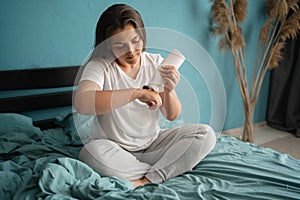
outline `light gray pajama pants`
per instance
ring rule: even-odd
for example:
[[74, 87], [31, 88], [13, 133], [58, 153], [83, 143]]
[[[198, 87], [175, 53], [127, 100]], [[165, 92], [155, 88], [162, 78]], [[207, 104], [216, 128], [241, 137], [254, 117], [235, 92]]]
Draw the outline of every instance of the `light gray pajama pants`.
[[185, 125], [185, 126], [161, 130], [157, 139], [146, 149], [134, 152], [127, 151], [114, 142], [106, 139], [93, 140], [84, 146], [80, 152], [79, 159], [87, 164], [100, 174], [106, 176], [115, 176], [132, 181], [146, 177], [152, 182], [159, 183], [190, 170], [212, 150], [216, 142], [216, 137], [214, 132], [210, 126], [199, 124], [195, 125]]

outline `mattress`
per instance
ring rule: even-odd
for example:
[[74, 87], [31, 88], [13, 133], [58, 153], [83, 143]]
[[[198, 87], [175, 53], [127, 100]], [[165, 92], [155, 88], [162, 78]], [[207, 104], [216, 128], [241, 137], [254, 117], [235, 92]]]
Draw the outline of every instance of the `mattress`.
[[78, 154], [83, 145], [74, 125], [74, 113], [66, 113], [56, 117], [57, 128], [42, 130], [32, 125], [32, 119], [24, 115], [8, 113], [1, 113], [0, 118], [0, 195], [1, 199], [111, 199], [209, 199], [273, 199], [300, 199], [300, 161], [293, 158], [288, 155], [279, 153], [270, 149], [243, 142], [227, 135], [222, 135], [218, 138], [216, 146], [193, 170], [159, 184], [149, 183], [142, 187], [134, 188], [132, 184], [126, 180], [115, 177], [106, 177], [93, 171], [90, 167], [78, 160]]

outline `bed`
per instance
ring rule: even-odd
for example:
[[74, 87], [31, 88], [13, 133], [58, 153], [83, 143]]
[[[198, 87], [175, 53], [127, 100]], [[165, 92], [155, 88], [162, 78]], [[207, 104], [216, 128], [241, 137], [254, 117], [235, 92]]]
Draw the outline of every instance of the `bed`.
[[[128, 181], [114, 177], [105, 177], [97, 173], [83, 163], [78, 160], [78, 154], [83, 144], [74, 123], [74, 118], [80, 115], [71, 109], [72, 101], [72, 92], [79, 66], [65, 67], [4, 71], [0, 71], [0, 155], [0, 199], [137, 199], [254, 199], [300, 199], [300, 161], [293, 158], [288, 155], [279, 153], [269, 149], [240, 141], [228, 135], [222, 135], [218, 138], [216, 146], [210, 154], [191, 171], [160, 184], [151, 183], [134, 189]], [[81, 125], [85, 129], [90, 122], [88, 118], [83, 118]]]

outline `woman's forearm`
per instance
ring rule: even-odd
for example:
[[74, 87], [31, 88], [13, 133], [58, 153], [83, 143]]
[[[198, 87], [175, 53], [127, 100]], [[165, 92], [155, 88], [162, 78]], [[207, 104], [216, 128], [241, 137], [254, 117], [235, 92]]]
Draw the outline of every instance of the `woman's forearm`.
[[136, 99], [141, 95], [139, 89], [124, 89], [122, 90], [104, 90], [106, 91], [99, 90], [93, 91], [93, 90], [81, 92], [81, 94], [77, 94], [75, 100], [75, 107], [80, 113], [88, 115], [98, 115], [106, 113], [112, 111], [112, 110], [127, 104]]
[[171, 91], [167, 90], [169, 89], [165, 87], [164, 91], [161, 95], [163, 100], [163, 106], [161, 107], [161, 111], [165, 118], [172, 121], [173, 120], [174, 120], [180, 115], [181, 111], [181, 104], [179, 100], [175, 91], [176, 90]]
[[123, 89], [121, 90], [115, 90], [101, 91], [97, 91], [95, 95], [95, 110], [97, 115], [109, 112], [115, 109], [125, 105], [140, 97], [140, 93], [139, 89]]

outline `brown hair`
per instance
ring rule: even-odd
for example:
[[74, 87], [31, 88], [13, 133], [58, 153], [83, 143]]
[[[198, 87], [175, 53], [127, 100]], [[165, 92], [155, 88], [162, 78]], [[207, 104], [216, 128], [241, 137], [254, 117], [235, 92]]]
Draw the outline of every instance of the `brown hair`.
[[111, 36], [112, 32], [119, 28], [123, 29], [126, 25], [131, 24], [136, 28], [136, 30], [143, 42], [143, 50], [145, 49], [146, 39], [146, 34], [143, 21], [139, 12], [134, 9], [131, 7], [125, 4], [115, 4], [106, 9], [102, 14], [99, 19], [97, 24], [95, 36], [95, 47], [104, 41]]

